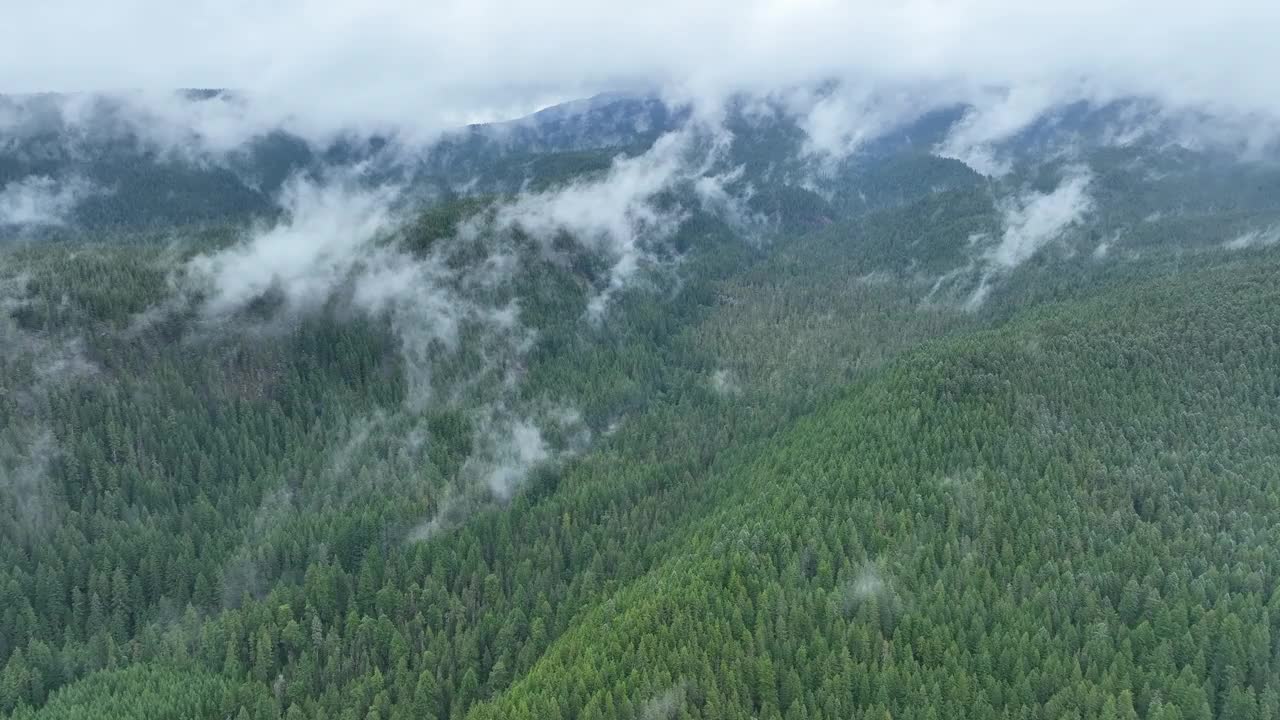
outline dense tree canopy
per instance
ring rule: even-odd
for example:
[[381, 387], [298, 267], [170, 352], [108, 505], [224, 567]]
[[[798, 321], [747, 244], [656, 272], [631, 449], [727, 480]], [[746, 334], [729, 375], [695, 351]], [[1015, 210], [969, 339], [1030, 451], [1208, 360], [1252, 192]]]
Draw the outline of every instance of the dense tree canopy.
[[[1258, 176], [1233, 177], [1235, 203], [1176, 177], [1141, 196], [1126, 171], [1132, 157], [1094, 156], [1097, 216], [997, 280], [984, 304], [966, 302], [988, 278], [972, 260], [1001, 235], [1003, 211], [988, 180], [953, 162], [910, 153], [842, 169], [843, 194], [828, 198], [786, 183], [761, 186], [750, 207], [761, 223], [753, 237], [692, 204], [664, 251], [680, 257], [619, 291], [604, 322], [584, 321], [592, 294], [608, 283], [609, 263], [571, 244], [552, 256], [519, 231], [460, 239], [459, 224], [492, 211], [501, 194], [439, 203], [386, 241], [466, 275], [500, 249], [518, 260], [519, 272], [485, 301], [516, 306], [529, 343], [499, 343], [484, 326], [463, 321], [455, 349], [429, 346], [431, 403], [413, 404], [418, 382], [389, 314], [355, 312], [340, 294], [309, 312], [285, 313], [268, 293], [222, 325], [211, 325], [179, 287], [184, 260], [235, 241], [243, 228], [211, 224], [180, 243], [139, 229], [0, 248], [0, 713], [15, 718], [783, 718], [1111, 718], [1280, 720], [1280, 471], [1274, 461], [1280, 394], [1275, 250], [1219, 247], [1272, 212]], [[550, 460], [528, 466], [508, 498], [474, 480], [497, 411], [540, 421]], [[535, 174], [548, 186], [607, 170], [609, 154], [577, 151], [510, 158], [493, 173]], [[780, 131], [738, 151], [745, 168], [768, 168], [771, 148], [794, 141]], [[1119, 259], [1100, 263], [1094, 249], [1121, 228]], [[1040, 182], [1031, 171], [1004, 181], [1016, 189]]]

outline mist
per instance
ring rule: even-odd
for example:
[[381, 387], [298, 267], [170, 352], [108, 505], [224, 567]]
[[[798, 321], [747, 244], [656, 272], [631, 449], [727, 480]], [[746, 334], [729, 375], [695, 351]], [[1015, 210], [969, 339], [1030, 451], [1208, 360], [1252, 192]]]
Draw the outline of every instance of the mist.
[[[442, 2], [426, 6], [389, 0], [358, 6], [312, 0], [297, 0], [228, 12], [218, 2], [198, 1], [179, 13], [161, 3], [144, 0], [118, 8], [84, 8], [69, 0], [13, 8], [0, 41], [0, 87], [9, 92], [124, 88], [233, 87], [273, 101], [281, 116], [330, 118], [330, 124], [367, 125], [378, 120], [443, 125], [515, 111], [608, 89], [670, 86], [689, 96], [713, 97], [731, 91], [800, 85], [831, 76], [861, 77], [878, 84], [945, 78], [974, 89], [1039, 83], [1058, 93], [1148, 94], [1176, 104], [1276, 111], [1280, 102], [1254, 70], [1278, 58], [1270, 31], [1280, 19], [1280, 9], [1268, 4], [1235, 0], [1211, 5], [1137, 0], [1118, 6], [1098, 1], [1038, 3], [1015, 8], [990, 0], [964, 0], [943, 6], [921, 0], [897, 4], [816, 2], [796, 4], [775, 0], [690, 5], [667, 0], [619, 8], [576, 0], [531, 4]], [[1213, 41], [1230, 36], [1229, 46]]]
[[684, 183], [690, 184], [705, 205], [734, 211], [738, 206], [724, 188], [725, 182], [733, 179], [732, 173], [718, 176], [709, 173], [731, 139], [721, 126], [696, 122], [661, 137], [645, 152], [633, 157], [618, 155], [603, 176], [578, 180], [547, 192], [524, 193], [498, 210], [495, 223], [499, 228], [520, 229], [548, 247], [555, 238], [567, 235], [588, 250], [603, 254], [611, 263], [607, 285], [589, 302], [588, 315], [598, 320], [604, 313], [612, 296], [627, 286], [645, 265], [656, 263], [653, 248], [676, 232], [689, 211], [678, 205], [663, 207], [658, 198]]
[[277, 292], [292, 310], [321, 305], [364, 259], [375, 238], [393, 226], [390, 206], [396, 191], [388, 189], [361, 190], [349, 179], [324, 184], [297, 178], [286, 185], [279, 200], [284, 216], [278, 223], [250, 230], [248, 239], [218, 253], [197, 256], [187, 264], [192, 278], [210, 287], [203, 311], [213, 318], [233, 312], [270, 290]]
[[4, 267], [0, 265], [0, 364], [26, 369], [26, 383], [12, 387], [0, 387], [0, 438], [0, 502], [16, 521], [10, 525], [19, 540], [30, 541], [51, 525], [53, 506], [48, 474], [50, 465], [61, 453], [54, 430], [49, 405], [49, 395], [55, 388], [92, 376], [98, 369], [86, 358], [79, 337], [31, 332], [21, 327], [13, 318], [13, 312], [23, 306], [27, 277], [3, 274]]
[[[537, 334], [524, 324], [512, 284], [522, 271], [512, 231], [520, 229], [548, 248], [552, 237], [563, 233], [588, 250], [613, 260], [610, 284], [596, 300], [626, 283], [643, 253], [637, 238], [666, 221], [648, 203], [680, 173], [684, 161], [663, 142], [657, 150], [634, 158], [619, 158], [605, 178], [577, 183], [542, 194], [526, 194], [508, 205], [482, 210], [460, 224], [455, 235], [433, 239], [428, 250], [409, 251], [405, 233], [416, 208], [398, 187], [371, 186], [350, 175], [291, 179], [278, 196], [279, 218], [250, 226], [230, 245], [191, 257], [173, 276], [180, 303], [193, 304], [205, 334], [245, 332], [249, 326], [279, 333], [307, 316], [333, 311], [353, 322], [385, 323], [397, 344], [407, 389], [403, 405], [356, 422], [333, 458], [331, 475], [345, 478], [351, 458], [373, 442], [398, 434], [394, 443], [416, 458], [429, 435], [425, 424], [432, 410], [459, 410], [466, 413], [473, 428], [472, 451], [443, 494], [439, 513], [454, 513], [424, 521], [413, 537], [426, 537], [461, 520], [483, 497], [459, 504], [447, 498], [473, 495], [476, 489], [499, 503], [510, 499], [535, 469], [579, 451], [590, 439], [576, 411], [520, 399], [524, 360]], [[459, 266], [453, 257], [464, 250], [471, 255], [481, 249], [486, 255]], [[265, 299], [270, 309], [266, 316], [245, 314]], [[549, 428], [566, 441], [553, 442], [543, 435]]]
[[928, 112], [963, 100], [963, 96], [954, 89], [941, 84], [923, 83], [910, 85], [874, 84], [863, 79], [834, 77], [818, 86], [799, 87], [781, 93], [779, 102], [787, 113], [797, 118], [797, 125], [805, 134], [802, 155], [818, 160], [820, 173], [829, 174], [842, 161], [858, 153], [866, 144], [907, 123], [919, 118]]
[[647, 700], [640, 710], [639, 715], [640, 720], [668, 720], [675, 717], [687, 702], [687, 689], [683, 683], [659, 693]]
[[710, 385], [713, 391], [720, 395], [735, 395], [741, 393], [741, 387], [736, 374], [732, 370], [725, 368], [721, 368], [716, 370], [711, 374]]
[[[195, 166], [228, 164], [253, 141], [286, 131], [316, 149], [343, 139], [385, 139], [384, 159], [407, 166], [441, 151], [436, 142], [469, 123], [513, 120], [563, 101], [607, 92], [660, 99], [690, 119], [647, 146], [617, 150], [607, 169], [501, 199], [429, 250], [406, 251], [401, 232], [420, 205], [408, 181], [386, 179], [361, 164], [294, 175], [272, 199], [280, 214], [243, 229], [232, 245], [188, 259], [173, 277], [182, 302], [192, 304], [207, 332], [228, 332], [265, 298], [282, 324], [333, 307], [364, 322], [385, 322], [394, 336], [409, 388], [402, 415], [455, 406], [478, 386], [493, 387], [472, 418], [480, 434], [465, 480], [507, 500], [536, 468], [563, 454], [548, 438], [555, 423], [520, 397], [523, 361], [536, 339], [510, 289], [521, 269], [513, 236], [527, 236], [549, 257], [565, 239], [608, 267], [590, 290], [583, 321], [606, 325], [619, 294], [643, 284], [649, 271], [676, 263], [667, 244], [695, 210], [714, 214], [749, 236], [763, 223], [746, 209], [753, 190], [727, 158], [734, 139], [723, 122], [730, 102], [779, 108], [802, 132], [797, 160], [816, 166], [816, 177], [793, 180], [811, 188], [884, 135], [937, 109], [965, 107], [959, 122], [919, 151], [958, 160], [1000, 183], [1014, 167], [1008, 143], [1048, 114], [1082, 100], [1097, 106], [1134, 97], [1147, 109], [1108, 128], [1105, 142], [1122, 145], [1162, 133], [1187, 146], [1225, 145], [1247, 156], [1267, 156], [1280, 138], [1280, 101], [1259, 68], [1280, 57], [1271, 29], [1280, 24], [1280, 9], [1262, 3], [1048, 2], [1015, 7], [987, 0], [898, 3], [755, 0], [735, 4], [658, 2], [616, 7], [574, 0], [535, 4], [447, 1], [426, 6], [389, 0], [359, 5], [310, 0], [234, 8], [202, 0], [180, 10], [149, 0], [112, 8], [79, 7], [70, 0], [14, 8], [0, 32], [0, 93], [69, 93], [0, 97], [0, 147], [22, 154], [50, 126], [74, 149], [100, 139], [136, 138], [146, 150]], [[968, 263], [938, 279], [923, 302], [930, 303], [952, 282], [972, 289], [965, 306], [975, 310], [1002, 279], [1085, 221], [1094, 209], [1091, 172], [1071, 166], [1051, 191], [1017, 190], [997, 202], [1002, 230], [974, 246]], [[0, 225], [65, 225], [86, 197], [102, 190], [76, 175], [37, 174], [8, 181], [0, 191]], [[484, 237], [487, 257], [463, 271], [450, 263], [452, 249]], [[476, 359], [465, 377], [444, 388], [437, 367], [467, 351]], [[1274, 232], [1260, 231], [1226, 241], [1228, 250], [1273, 242]], [[720, 370], [709, 381], [716, 392], [735, 392], [735, 376]], [[458, 176], [456, 185], [465, 195], [480, 179]], [[219, 92], [174, 92], [179, 88], [218, 88]]]
[[79, 202], [94, 193], [94, 188], [83, 178], [75, 177], [59, 180], [46, 176], [29, 176], [23, 179], [5, 184], [0, 190], [0, 226], [61, 226], [67, 223]]
[[1256, 229], [1248, 231], [1224, 243], [1223, 247], [1228, 250], [1240, 250], [1273, 245], [1280, 241], [1280, 226], [1274, 226], [1264, 229]]
[[1088, 192], [1092, 178], [1086, 167], [1069, 168], [1054, 190], [1048, 193], [1028, 190], [1005, 202], [1002, 209], [1004, 231], [998, 244], [984, 255], [998, 269], [1009, 270], [1022, 264], [1049, 243], [1059, 238], [1067, 229], [1081, 221], [1093, 207], [1093, 201]]
[[[221, 153], [278, 128], [319, 143], [349, 133], [386, 135], [423, 148], [446, 130], [470, 123], [513, 119], [560, 102], [610, 91], [644, 93], [713, 110], [734, 94], [757, 96], [791, 94], [803, 114], [813, 153], [847, 153], [884, 124], [935, 107], [966, 103], [975, 109], [939, 150], [993, 174], [1006, 167], [991, 147], [1049, 108], [1135, 96], [1189, 119], [1178, 123], [1193, 133], [1208, 133], [1192, 117], [1215, 118], [1213, 132], [1234, 134], [1241, 148], [1271, 148], [1280, 131], [1280, 99], [1258, 68], [1277, 64], [1280, 54], [1270, 30], [1280, 24], [1280, 9], [1273, 4], [1236, 0], [1213, 4], [1138, 0], [1125, 3], [1049, 1], [1012, 8], [995, 0], [963, 0], [943, 5], [925, 0], [896, 3], [759, 0], [687, 4], [670, 0], [620, 7], [574, 0], [529, 4], [448, 1], [426, 5], [390, 0], [355, 6], [323, 0], [294, 0], [228, 12], [223, 3], [198, 0], [179, 13], [154, 0], [90, 9], [72, 0], [54, 1], [13, 8], [0, 32], [0, 93], [105, 92], [124, 98], [117, 115], [161, 145]], [[232, 88], [236, 93], [197, 103], [177, 101], [174, 88]], [[20, 115], [0, 102], [0, 136]], [[803, 90], [834, 81], [842, 91], [821, 97]]]
[[503, 422], [495, 428], [491, 422], [480, 430], [486, 447], [482, 454], [474, 456], [468, 461], [481, 477], [484, 483], [499, 500], [508, 500], [533, 468], [551, 458], [551, 452], [539, 428], [527, 419], [518, 419]]

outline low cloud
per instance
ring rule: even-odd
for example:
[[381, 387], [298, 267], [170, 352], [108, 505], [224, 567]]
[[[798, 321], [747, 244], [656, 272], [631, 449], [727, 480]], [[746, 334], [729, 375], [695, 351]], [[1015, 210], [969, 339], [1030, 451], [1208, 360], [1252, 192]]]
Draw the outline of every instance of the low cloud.
[[1099, 242], [1092, 252], [1091, 255], [1093, 259], [1099, 261], [1104, 260], [1110, 256], [1113, 248], [1118, 245], [1124, 236], [1123, 231], [1117, 230]]
[[1224, 243], [1223, 247], [1228, 250], [1240, 250], [1259, 247], [1267, 247], [1280, 242], [1280, 224], [1263, 230], [1250, 230]]
[[692, 4], [667, 0], [624, 6], [573, 0], [518, 5], [450, 0], [425, 5], [391, 0], [362, 5], [295, 0], [229, 11], [213, 0], [196, 0], [179, 13], [157, 0], [141, 0], [122, 7], [86, 8], [69, 0], [14, 7], [0, 33], [0, 86], [11, 92], [105, 88], [237, 87], [273, 102], [282, 116], [325, 119], [330, 124], [451, 124], [609, 89], [671, 85], [702, 96], [803, 85], [838, 75], [881, 86], [925, 79], [949, 79], [976, 88], [1040, 84], [1055, 89], [1084, 78], [1101, 90], [1161, 98], [1173, 103], [1277, 111], [1280, 105], [1270, 84], [1255, 71], [1279, 58], [1271, 31], [1280, 21], [1280, 9], [1269, 3], [1229, 0], [1215, 4], [1137, 0], [1120, 7], [1099, 0], [1049, 1], [1012, 7], [1001, 0], [961, 0], [948, 4], [918, 0], [897, 3], [760, 0]]
[[452, 528], [464, 521], [470, 510], [462, 510], [462, 505], [456, 495], [444, 494], [436, 507], [436, 511], [432, 516], [409, 529], [405, 536], [405, 542], [412, 543], [429, 541], [441, 532]]
[[[1069, 166], [1052, 191], [1044, 192], [1028, 189], [996, 202], [996, 208], [1001, 214], [1002, 233], [994, 240], [984, 233], [970, 235], [967, 243], [971, 256], [965, 264], [937, 277], [920, 303], [923, 308], [950, 304], [961, 294], [964, 298], [959, 304], [960, 309], [971, 313], [979, 310], [1000, 281], [1052, 243], [1061, 239], [1074, 228], [1083, 224], [1095, 207], [1090, 191], [1093, 176], [1084, 166]], [[1102, 259], [1118, 238], [1116, 234], [1093, 250], [1094, 259]]]
[[[464, 523], [470, 515], [480, 508], [510, 501], [537, 468], [557, 465], [585, 448], [592, 440], [577, 411], [559, 406], [524, 415], [511, 409], [507, 399], [477, 409], [472, 413], [475, 429], [472, 452], [461, 468], [459, 482], [443, 488], [433, 514], [412, 527], [406, 534], [406, 542], [422, 542]], [[559, 443], [552, 442], [547, 433], [565, 439]]]
[[712, 388], [717, 394], [726, 395], [738, 394], [741, 390], [736, 375], [732, 370], [721, 368], [713, 372], [711, 376], [710, 383]]
[[5, 184], [0, 190], [0, 226], [61, 226], [69, 222], [76, 207], [82, 200], [95, 193], [92, 185], [83, 179], [76, 177], [60, 181], [47, 176], [29, 176], [23, 179]]
[[611, 263], [606, 287], [590, 300], [587, 314], [596, 319], [603, 315], [612, 297], [626, 286], [646, 264], [654, 262], [654, 247], [674, 234], [687, 216], [688, 210], [664, 195], [685, 184], [696, 185], [696, 192], [707, 202], [729, 203], [724, 184], [733, 174], [714, 176], [709, 174], [730, 141], [722, 127], [695, 123], [660, 137], [648, 151], [634, 157], [618, 156], [604, 175], [576, 181], [565, 186], [541, 193], [525, 193], [496, 211], [496, 227], [524, 231], [548, 247], [556, 238], [567, 236], [590, 251], [602, 254]]
[[848, 587], [848, 594], [855, 599], [861, 599], [882, 594], [885, 589], [885, 582], [878, 569], [873, 565], [867, 564], [850, 583]]
[[1031, 191], [1021, 194], [1004, 204], [1003, 211], [1004, 231], [999, 243], [986, 253], [986, 257], [997, 269], [1010, 270], [1028, 260], [1047, 244], [1059, 238], [1069, 228], [1079, 223], [1093, 209], [1093, 201], [1089, 193], [1092, 177], [1087, 168], [1076, 167], [1070, 169], [1053, 191], [1046, 193]]
[[[977, 285], [962, 305], [964, 311], [975, 312], [982, 307], [998, 280], [1030, 259], [1046, 246], [1062, 237], [1070, 228], [1080, 223], [1093, 208], [1093, 201], [1088, 191], [1092, 178], [1086, 167], [1071, 167], [1053, 191], [1047, 193], [1029, 190], [1001, 203], [1003, 232], [998, 243], [986, 249], [977, 260], [961, 271], [962, 275], [976, 268], [981, 272]], [[938, 284], [949, 278], [945, 275]]]
[[478, 475], [497, 499], [505, 501], [510, 498], [517, 488], [535, 467], [551, 458], [552, 453], [540, 429], [529, 420], [521, 419], [500, 421], [498, 426], [482, 427], [481, 435], [487, 446], [480, 455], [472, 456], [470, 469]]
[[766, 221], [764, 217], [750, 210], [748, 204], [754, 194], [754, 188], [749, 185], [739, 188], [735, 186], [743, 179], [745, 167], [739, 166], [731, 170], [713, 175], [705, 175], [696, 179], [693, 183], [693, 190], [703, 211], [720, 218], [744, 234], [744, 238], [751, 239], [758, 228]]
[[682, 684], [659, 693], [647, 700], [640, 710], [639, 715], [640, 720], [669, 720], [677, 715], [687, 702], [685, 686]]
[[[272, 303], [267, 324], [328, 309], [384, 319], [398, 343], [408, 388], [404, 406], [355, 424], [333, 461], [339, 473], [370, 443], [401, 432], [400, 449], [416, 454], [427, 440], [425, 410], [446, 408], [466, 412], [471, 424], [470, 452], [434, 516], [409, 535], [420, 540], [463, 519], [487, 498], [509, 500], [536, 467], [577, 451], [586, 440], [579, 415], [559, 407], [531, 407], [519, 399], [525, 357], [536, 336], [521, 321], [513, 284], [520, 267], [510, 231], [532, 217], [550, 224], [529, 223], [537, 232], [597, 232], [585, 240], [589, 249], [607, 254], [628, 246], [624, 237], [644, 200], [630, 200], [631, 194], [645, 199], [663, 185], [648, 174], [666, 177], [667, 169], [652, 170], [650, 157], [636, 167], [621, 159], [607, 178], [623, 188], [576, 185], [544, 198], [542, 204], [489, 209], [462, 223], [454, 236], [433, 239], [430, 249], [412, 254], [402, 246], [405, 214], [397, 210], [404, 198], [395, 188], [369, 188], [345, 176], [325, 181], [294, 179], [280, 196], [281, 218], [251, 230], [231, 246], [190, 259], [176, 280], [186, 297], [197, 301], [208, 332], [245, 326], [245, 313], [262, 300]], [[586, 199], [616, 203], [625, 217], [613, 218]], [[480, 249], [486, 256], [457, 266], [456, 251], [469, 256]], [[448, 376], [439, 373], [442, 363], [450, 368]]]
[[1049, 110], [1071, 99], [1088, 98], [1087, 92], [1077, 88], [1054, 88], [1042, 84], [1030, 83], [996, 91], [982, 92], [965, 100], [971, 107], [934, 151], [938, 156], [960, 160], [981, 174], [989, 176], [1003, 176], [1012, 169], [1012, 160], [1001, 155], [1000, 145], [1025, 129]]
[[399, 341], [409, 383], [409, 405], [421, 409], [431, 396], [431, 370], [435, 353], [452, 351], [466, 322], [480, 325], [504, 345], [524, 342], [512, 307], [491, 308], [478, 304], [459, 291], [457, 275], [438, 254], [412, 256], [397, 243], [395, 234], [404, 224], [398, 208], [402, 193], [395, 187], [366, 187], [350, 176], [324, 181], [296, 178], [284, 187], [279, 202], [283, 215], [277, 222], [250, 230], [241, 241], [217, 252], [199, 255], [184, 266], [185, 289], [202, 295], [200, 311], [206, 322], [217, 328], [262, 299], [279, 304], [279, 310], [294, 317], [311, 313], [340, 297], [345, 307], [376, 317], [386, 317]]
[[324, 113], [310, 112], [282, 104], [270, 95], [247, 90], [180, 91], [177, 85], [139, 90], [103, 89], [99, 91], [46, 94], [0, 95], [0, 151], [15, 153], [18, 158], [37, 156], [47, 147], [51, 157], [64, 157], [73, 161], [108, 158], [120, 150], [151, 152], [163, 160], [179, 161], [197, 166], [224, 165], [254, 143], [282, 130], [320, 149], [342, 139], [365, 138], [377, 134], [420, 148], [453, 126], [394, 125], [384, 122], [352, 122]]
[[[279, 200], [284, 218], [269, 226], [251, 231], [247, 239], [227, 249], [193, 258], [186, 267], [191, 277], [209, 289], [202, 311], [209, 317], [218, 317], [237, 311], [269, 291], [278, 293], [287, 305], [295, 309], [317, 306], [327, 300], [341, 283], [347, 282], [354, 268], [368, 260], [374, 241], [393, 226], [394, 220], [390, 207], [398, 192], [389, 188], [363, 189], [350, 180], [322, 183], [296, 178], [286, 185]], [[383, 298], [376, 289], [369, 289], [371, 301], [378, 302]]]
[[[280, 128], [319, 144], [350, 135], [385, 137], [419, 149], [461, 124], [517, 118], [559, 102], [614, 91], [674, 97], [712, 114], [731, 96], [791, 97], [813, 157], [842, 157], [893, 124], [931, 108], [967, 103], [974, 108], [936, 150], [994, 176], [1010, 166], [999, 146], [1046, 111], [1076, 102], [1137, 98], [1180, 119], [1176, 122], [1139, 117], [1114, 133], [1114, 142], [1127, 143], [1152, 131], [1175, 130], [1189, 144], [1211, 135], [1249, 155], [1273, 152], [1280, 134], [1280, 99], [1265, 74], [1255, 71], [1280, 61], [1272, 30], [1280, 21], [1280, 6], [1252, 0], [1201, 3], [1136, 0], [1120, 6], [1100, 0], [1048, 0], [1011, 7], [1007, 0], [908, 0], [899, 3], [766, 0], [691, 3], [669, 0], [623, 5], [572, 0], [520, 4], [450, 0], [423, 4], [391, 0], [354, 4], [323, 0], [290, 0], [227, 11], [224, 3], [195, 0], [178, 12], [159, 0], [138, 0], [121, 7], [87, 8], [73, 0], [52, 0], [12, 7], [0, 29], [0, 90], [10, 93], [111, 92], [114, 117], [156, 146], [216, 156]], [[0, 147], [23, 125], [24, 112], [0, 98]], [[96, 104], [73, 98], [60, 113], [73, 123]], [[234, 88], [234, 93], [172, 93], [183, 87]]]
[[28, 539], [47, 526], [53, 518], [53, 509], [47, 481], [48, 466], [60, 452], [51, 429], [39, 420], [28, 418], [23, 424], [0, 432], [0, 500], [6, 515], [14, 521], [10, 529], [17, 534], [13, 539]]
[[836, 599], [844, 613], [849, 614], [855, 613], [862, 605], [874, 600], [880, 612], [880, 617], [876, 619], [886, 626], [892, 624], [894, 618], [902, 613], [904, 606], [904, 600], [895, 589], [891, 576], [875, 563], [867, 562], [859, 569], [855, 575], [837, 586], [834, 590]]
[[868, 143], [936, 108], [958, 100], [947, 87], [932, 85], [894, 86], [876, 86], [863, 82], [849, 81], [824, 84], [823, 89], [801, 88], [784, 93], [783, 105], [798, 119], [798, 126], [807, 136], [801, 151], [804, 155], [818, 159], [828, 172], [834, 164], [856, 153]]
[[48, 479], [49, 464], [61, 453], [53, 428], [48, 401], [50, 392], [60, 385], [91, 376], [97, 368], [86, 358], [79, 338], [25, 330], [14, 320], [13, 314], [25, 304], [26, 276], [0, 276], [0, 363], [13, 370], [26, 368], [29, 374], [26, 381], [12, 387], [0, 386], [0, 394], [7, 400], [4, 410], [10, 421], [0, 425], [0, 501], [15, 520], [10, 529], [16, 534], [12, 539], [29, 540], [49, 526], [54, 510]]

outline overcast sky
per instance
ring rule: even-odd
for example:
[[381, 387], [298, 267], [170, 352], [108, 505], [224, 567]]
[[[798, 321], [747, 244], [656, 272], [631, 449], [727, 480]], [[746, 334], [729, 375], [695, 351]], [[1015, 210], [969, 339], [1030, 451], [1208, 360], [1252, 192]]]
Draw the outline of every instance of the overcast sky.
[[869, 85], [904, 83], [972, 88], [995, 86], [1029, 87], [1042, 96], [1147, 94], [1172, 102], [1235, 112], [1280, 114], [1280, 100], [1270, 70], [1280, 66], [1280, 2], [1269, 0], [851, 0], [646, 0], [642, 2], [479, 0], [186, 0], [43, 0], [35, 2], [6, 1], [0, 31], [0, 92], [233, 87], [270, 100], [278, 112], [353, 124], [369, 122], [442, 126], [517, 115], [558, 100], [611, 89], [658, 87], [679, 96], [712, 97], [736, 90], [769, 90], [829, 77], [850, 78]]

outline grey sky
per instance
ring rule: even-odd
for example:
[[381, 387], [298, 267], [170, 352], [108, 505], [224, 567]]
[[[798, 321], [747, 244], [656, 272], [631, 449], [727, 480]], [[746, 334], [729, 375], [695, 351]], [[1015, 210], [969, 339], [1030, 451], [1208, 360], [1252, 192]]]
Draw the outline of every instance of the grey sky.
[[1029, 88], [1020, 97], [1027, 102], [1121, 94], [1152, 95], [1176, 106], [1194, 106], [1228, 114], [1280, 116], [1280, 101], [1265, 70], [1280, 65], [1280, 3], [1257, 0], [1188, 1], [1184, 0], [904, 0], [896, 3], [877, 0], [649, 0], [645, 2], [448, 0], [280, 1], [204, 0], [176, 3], [159, 0], [44, 0], [38, 3], [7, 0], [0, 26], [0, 92], [231, 86], [249, 91], [266, 114], [324, 126], [392, 125], [430, 130], [471, 121], [513, 116], [556, 101], [610, 89], [654, 86], [678, 97], [715, 98], [736, 90], [770, 91], [834, 76], [866, 86], [909, 85], [969, 96], [994, 86]]

